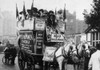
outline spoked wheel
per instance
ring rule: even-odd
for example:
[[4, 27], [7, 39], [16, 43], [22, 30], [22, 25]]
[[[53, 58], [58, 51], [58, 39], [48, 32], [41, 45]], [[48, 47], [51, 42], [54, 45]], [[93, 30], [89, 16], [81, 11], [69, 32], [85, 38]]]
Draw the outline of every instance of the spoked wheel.
[[28, 58], [27, 64], [26, 67], [27, 65], [27, 70], [35, 70], [34, 58], [33, 60], [32, 56], [31, 58]]
[[5, 64], [6, 64], [5, 56], [3, 56], [2, 59], [2, 63]]
[[20, 70], [25, 70], [25, 62], [22, 58], [22, 53], [20, 51], [18, 54], [18, 63]]
[[6, 65], [14, 65], [12, 64], [11, 63], [11, 57], [8, 58], [10, 59], [5, 59], [5, 56], [3, 56], [2, 59], [2, 63]]

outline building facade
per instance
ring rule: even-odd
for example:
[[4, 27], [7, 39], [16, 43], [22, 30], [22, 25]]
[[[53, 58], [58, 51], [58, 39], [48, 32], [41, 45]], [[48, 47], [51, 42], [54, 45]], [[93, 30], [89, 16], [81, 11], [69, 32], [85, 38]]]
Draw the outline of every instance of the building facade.
[[100, 32], [97, 31], [97, 30], [90, 27], [87, 27], [89, 28], [85, 31], [86, 33], [87, 41], [90, 42], [91, 45], [96, 46], [99, 42], [100, 44]]

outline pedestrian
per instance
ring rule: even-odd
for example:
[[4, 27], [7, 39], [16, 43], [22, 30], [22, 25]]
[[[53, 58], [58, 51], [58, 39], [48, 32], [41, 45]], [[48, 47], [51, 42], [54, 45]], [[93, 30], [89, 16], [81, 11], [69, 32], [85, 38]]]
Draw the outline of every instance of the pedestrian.
[[90, 59], [89, 62], [88, 66], [88, 70], [100, 70], [100, 44], [98, 44], [96, 45], [97, 51], [92, 54]]
[[10, 62], [9, 61], [10, 53], [11, 55], [10, 49], [10, 45], [9, 40], [6, 44], [6, 46], [4, 50], [5, 60], [6, 63]]
[[17, 55], [17, 50], [15, 46], [14, 45], [13, 43], [11, 46], [11, 52], [12, 60], [11, 64], [15, 65], [13, 64], [15, 64], [15, 59]]

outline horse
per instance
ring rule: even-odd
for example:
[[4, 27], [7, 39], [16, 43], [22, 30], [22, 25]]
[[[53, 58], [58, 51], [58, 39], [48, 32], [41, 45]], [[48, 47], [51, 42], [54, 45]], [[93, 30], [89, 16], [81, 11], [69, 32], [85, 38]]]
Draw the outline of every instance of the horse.
[[[65, 65], [64, 66], [65, 63], [64, 62], [65, 58], [67, 61], [69, 56], [70, 57], [69, 55], [77, 55], [76, 45], [72, 42], [68, 42], [66, 41], [65, 40], [64, 45], [60, 46], [56, 51], [55, 53], [55, 57], [59, 66], [59, 70], [63, 70]], [[75, 59], [74, 58], [74, 60], [75, 60]], [[67, 62], [66, 61], [66, 63], [67, 63]]]
[[87, 70], [88, 68], [88, 64], [90, 56], [90, 45], [86, 42], [81, 42], [77, 47], [77, 53], [78, 55], [77, 56], [79, 60], [78, 69], [79, 70], [80, 70], [80, 65], [82, 64], [79, 64], [84, 62], [84, 70]]

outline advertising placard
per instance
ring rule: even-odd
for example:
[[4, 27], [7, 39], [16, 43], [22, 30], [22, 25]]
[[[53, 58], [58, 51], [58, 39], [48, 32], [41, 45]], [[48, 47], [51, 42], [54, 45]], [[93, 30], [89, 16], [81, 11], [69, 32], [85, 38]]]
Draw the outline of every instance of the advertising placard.
[[21, 45], [22, 49], [26, 51], [27, 53], [28, 51], [32, 52], [33, 44], [33, 36], [32, 32], [20, 32], [21, 37], [22, 35], [21, 40]]
[[43, 58], [43, 61], [53, 61], [54, 57], [54, 52], [55, 54], [56, 47], [46, 47], [45, 50]]
[[44, 30], [45, 28], [45, 21], [41, 19], [36, 19], [35, 22], [35, 30]]
[[51, 42], [63, 42], [64, 38], [62, 34], [53, 34], [52, 32], [51, 37]]

